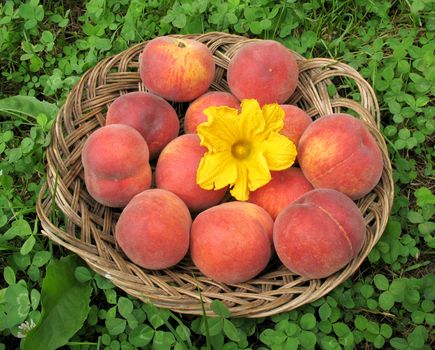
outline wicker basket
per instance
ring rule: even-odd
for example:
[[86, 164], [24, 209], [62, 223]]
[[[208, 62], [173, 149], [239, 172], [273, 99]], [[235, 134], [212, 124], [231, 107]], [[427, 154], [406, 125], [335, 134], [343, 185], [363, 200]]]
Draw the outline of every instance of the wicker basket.
[[[353, 274], [364, 260], [383, 233], [392, 206], [393, 192], [392, 170], [384, 139], [379, 131], [380, 121], [379, 107], [372, 88], [354, 69], [345, 64], [329, 59], [305, 59], [297, 54], [300, 71], [299, 86], [288, 103], [297, 104], [314, 118], [335, 112], [354, 110], [366, 124], [381, 148], [384, 161], [384, 168], [381, 180], [374, 190], [357, 203], [364, 217], [367, 226], [365, 243], [359, 255], [343, 269], [332, 276], [321, 280], [308, 280], [291, 272], [280, 264], [277, 258], [273, 258], [268, 267], [260, 276], [245, 283], [226, 285], [212, 280], [202, 275], [193, 265], [188, 255], [181, 263], [170, 269], [159, 271], [148, 271], [130, 262], [115, 244], [114, 229], [120, 210], [115, 210], [96, 203], [87, 192], [84, 185], [81, 158], [81, 149], [86, 139], [92, 131], [105, 124], [105, 113], [110, 103], [120, 95], [131, 91], [144, 90], [138, 71], [140, 54], [146, 44], [146, 41], [116, 55], [103, 60], [85, 74], [71, 92], [59, 113], [52, 129], [52, 141], [47, 150], [47, 181], [39, 194], [37, 212], [42, 224], [44, 234], [57, 243], [82, 257], [93, 270], [111, 280], [117, 286], [129, 294], [146, 302], [152, 302], [157, 306], [188, 314], [202, 314], [200, 290], [207, 315], [214, 315], [209, 306], [212, 300], [217, 299], [225, 303], [234, 317], [264, 317], [293, 309], [322, 297]], [[213, 53], [216, 65], [216, 74], [212, 90], [228, 90], [226, 79], [226, 69], [230, 59], [241, 46], [253, 39], [221, 33], [209, 33], [200, 36], [194, 35], [178, 36], [197, 40], [207, 45]], [[186, 108], [187, 104], [173, 104], [181, 118]], [[337, 93], [331, 99], [328, 89], [328, 85], [335, 85]]]

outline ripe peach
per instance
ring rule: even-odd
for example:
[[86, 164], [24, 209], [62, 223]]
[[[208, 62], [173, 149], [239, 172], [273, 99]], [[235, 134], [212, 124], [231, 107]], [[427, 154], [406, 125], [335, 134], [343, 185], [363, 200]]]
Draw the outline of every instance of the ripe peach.
[[297, 87], [299, 71], [295, 56], [288, 49], [278, 42], [271, 40], [262, 40], [245, 44], [241, 47], [230, 61], [227, 72], [227, 79], [229, 87], [232, 93], [240, 100], [248, 98], [256, 98], [261, 105], [271, 103], [277, 103], [282, 104], [291, 96]]
[[[250, 215], [253, 219], [257, 220], [263, 227], [267, 236], [268, 236], [272, 246], [273, 244], [273, 228], [274, 222], [272, 218], [267, 211], [258, 205], [253, 203], [236, 201], [227, 202], [223, 203], [218, 206], [220, 208], [224, 208], [227, 210], [239, 210], [242, 208], [246, 214]], [[217, 206], [209, 208], [210, 211]]]
[[82, 152], [82, 160], [84, 171], [84, 178], [87, 190], [92, 197], [101, 204], [112, 207], [124, 207], [130, 200], [135, 195], [149, 188], [151, 184], [151, 169], [149, 163], [149, 153], [147, 145], [144, 139], [138, 131], [129, 126], [121, 124], [114, 124], [99, 128], [91, 134], [85, 143]]
[[211, 91], [201, 96], [191, 103], [188, 108], [185, 115], [184, 124], [184, 129], [185, 133], [196, 133], [196, 129], [198, 125], [206, 121], [207, 121], [207, 116], [202, 112], [208, 107], [212, 107], [227, 106], [236, 109], [240, 109], [240, 103], [235, 96], [227, 92], [217, 91]]
[[365, 236], [365, 223], [360, 211], [354, 202], [348, 197], [340, 192], [330, 189], [316, 189], [305, 194], [281, 212], [275, 220], [273, 238], [277, 254], [282, 263], [290, 270], [307, 278], [324, 278], [336, 272], [352, 260], [361, 250]]
[[292, 105], [281, 105], [285, 112], [284, 121], [284, 126], [280, 133], [290, 139], [298, 147], [299, 140], [304, 131], [312, 122], [311, 117], [303, 110], [296, 106]]
[[151, 159], [157, 156], [166, 144], [177, 136], [179, 132], [179, 120], [176, 112], [170, 104], [162, 98], [146, 92], [137, 91], [125, 94], [115, 99], [108, 109], [106, 117], [106, 125], [115, 124], [126, 124], [138, 130], [146, 140], [149, 150]]
[[200, 145], [200, 140], [198, 134], [184, 134], [171, 141], [162, 151], [159, 157], [155, 171], [156, 185], [159, 188], [165, 189], [174, 193], [184, 201], [190, 210], [195, 211], [199, 211], [210, 207], [220, 202], [226, 193], [226, 189], [216, 190], [206, 190], [201, 188], [196, 182], [197, 170], [201, 159], [207, 150], [206, 148]]
[[184, 39], [166, 36], [154, 38], [147, 43], [140, 58], [140, 74], [143, 84], [152, 92], [168, 100], [176, 102], [184, 102], [193, 100], [206, 92], [214, 79], [215, 67], [213, 55], [206, 45], [193, 39]]
[[178, 263], [186, 254], [189, 246], [190, 230], [192, 220], [188, 209], [181, 199], [171, 192], [159, 189], [149, 189], [135, 196], [123, 210], [116, 225], [115, 234], [116, 240], [120, 247], [130, 260], [138, 265], [147, 269], [155, 270], [168, 268]]
[[318, 119], [308, 126], [299, 141], [298, 158], [301, 169], [308, 180], [312, 183], [315, 188], [332, 188], [344, 193], [354, 200], [361, 198], [372, 190], [378, 182], [382, 174], [383, 164], [381, 152], [375, 140], [362, 121], [346, 114], [332, 114]]
[[293, 167], [282, 171], [271, 171], [272, 180], [262, 187], [250, 193], [249, 202], [254, 203], [265, 209], [274, 220], [282, 210], [305, 193], [313, 189], [313, 187], [305, 177], [300, 169]]
[[199, 214], [192, 223], [190, 247], [190, 252], [193, 262], [203, 274], [217, 281], [230, 284], [244, 282], [256, 276], [266, 267], [271, 256], [271, 248], [270, 239], [261, 220], [257, 220], [247, 208], [253, 205], [245, 202], [232, 202], [237, 204], [224, 203], [206, 210]]

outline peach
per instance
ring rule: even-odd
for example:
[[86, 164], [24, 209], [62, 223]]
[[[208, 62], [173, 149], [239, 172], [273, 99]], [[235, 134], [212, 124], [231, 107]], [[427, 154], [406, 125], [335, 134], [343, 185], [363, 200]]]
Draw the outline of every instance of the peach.
[[[246, 214], [250, 215], [254, 219], [258, 221], [263, 227], [267, 236], [268, 236], [272, 246], [273, 244], [273, 228], [274, 222], [272, 218], [266, 210], [259, 206], [253, 203], [236, 201], [232, 201], [230, 202], [226, 202], [219, 205], [219, 208], [224, 208], [228, 210], [238, 210], [242, 207]], [[213, 207], [208, 210], [211, 210], [216, 207]]]
[[144, 139], [138, 131], [129, 126], [121, 124], [114, 124], [99, 128], [91, 134], [84, 144], [82, 151], [82, 160], [84, 171], [84, 178], [86, 187], [88, 192], [95, 200], [104, 205], [111, 207], [124, 207], [130, 200], [135, 195], [149, 188], [151, 184], [151, 169], [149, 163], [149, 153], [147, 145]]
[[270, 239], [261, 220], [256, 219], [249, 210], [254, 205], [246, 202], [232, 202], [219, 205], [206, 210], [199, 214], [192, 223], [190, 247], [190, 252], [193, 262], [204, 275], [220, 282], [231, 284], [244, 282], [251, 279], [257, 275], [266, 267], [271, 256], [271, 248]]
[[311, 117], [303, 110], [296, 106], [292, 105], [280, 105], [284, 110], [285, 114], [284, 119], [284, 126], [280, 133], [290, 139], [298, 147], [299, 140], [302, 135], [304, 131], [312, 122]]
[[300, 169], [293, 167], [282, 171], [271, 171], [272, 180], [262, 187], [250, 193], [249, 202], [256, 204], [265, 209], [274, 220], [282, 210], [305, 193], [313, 189], [313, 187], [305, 177]]
[[220, 202], [226, 193], [226, 189], [216, 190], [206, 190], [201, 188], [196, 182], [197, 170], [201, 159], [207, 150], [206, 148], [200, 145], [200, 140], [198, 134], [184, 134], [174, 139], [162, 150], [157, 163], [155, 173], [156, 187], [168, 190], [174, 193], [184, 201], [190, 210], [195, 211], [203, 210], [212, 206]]
[[140, 58], [140, 76], [144, 85], [152, 92], [168, 100], [176, 102], [184, 102], [193, 100], [206, 92], [210, 86], [214, 78], [215, 70], [215, 65], [213, 55], [206, 45], [193, 39], [185, 39], [166, 36], [162, 36], [151, 40], [145, 46]]
[[230, 90], [239, 100], [250, 98], [256, 98], [261, 105], [272, 103], [277, 103], [282, 104], [291, 96], [297, 87], [299, 72], [298, 66], [295, 57], [292, 52], [278, 42], [271, 40], [262, 40], [244, 44], [229, 62], [227, 73], [227, 79]]
[[356, 204], [348, 197], [340, 192], [330, 189], [315, 189], [305, 194], [281, 212], [275, 220], [273, 238], [277, 254], [282, 263], [290, 270], [307, 278], [324, 278], [338, 271], [351, 261], [361, 250], [365, 236], [365, 222]]
[[142, 192], [134, 197], [123, 210], [116, 225], [115, 234], [116, 240], [120, 248], [131, 261], [140, 266], [151, 270], [166, 269], [178, 263], [184, 257], [188, 250], [190, 237], [190, 229], [192, 220], [188, 209], [181, 199], [171, 192], [159, 189], [151, 189]]
[[138, 130], [147, 142], [151, 158], [156, 157], [167, 143], [179, 135], [179, 120], [176, 112], [170, 104], [162, 98], [146, 92], [137, 91], [125, 94], [115, 99], [108, 109], [106, 117], [106, 125], [115, 124], [126, 124]]
[[298, 160], [303, 173], [315, 188], [332, 188], [344, 193], [354, 200], [361, 198], [371, 191], [376, 185], [381, 177], [383, 166], [382, 154], [375, 140], [362, 121], [346, 114], [332, 114], [318, 119], [308, 126], [299, 141], [298, 154]]
[[240, 109], [240, 102], [231, 94], [227, 92], [217, 91], [211, 91], [201, 96], [191, 103], [188, 108], [185, 115], [184, 124], [184, 129], [185, 133], [196, 133], [196, 129], [198, 125], [206, 121], [207, 121], [207, 116], [202, 112], [208, 107], [212, 107], [227, 106], [236, 109]]

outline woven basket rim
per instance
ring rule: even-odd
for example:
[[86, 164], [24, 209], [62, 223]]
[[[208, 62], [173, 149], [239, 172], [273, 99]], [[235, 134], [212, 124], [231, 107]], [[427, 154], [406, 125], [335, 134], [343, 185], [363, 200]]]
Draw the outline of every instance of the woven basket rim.
[[[160, 271], [147, 271], [128, 261], [115, 244], [113, 232], [119, 212], [98, 204], [87, 193], [83, 183], [80, 153], [86, 137], [95, 129], [104, 124], [104, 114], [108, 105], [119, 95], [131, 91], [144, 90], [138, 72], [138, 57], [148, 41], [143, 41], [118, 54], [105, 58], [86, 72], [72, 89], [57, 116], [51, 131], [52, 140], [46, 151], [47, 180], [39, 193], [36, 210], [42, 225], [42, 233], [54, 242], [81, 256], [91, 269], [111, 280], [117, 286], [129, 294], [146, 302], [181, 313], [202, 315], [201, 296], [207, 315], [214, 315], [210, 308], [211, 301], [216, 299], [225, 302], [233, 317], [264, 317], [291, 310], [320, 298], [347, 279], [357, 270], [382, 235], [392, 208], [394, 189], [391, 164], [385, 142], [380, 130], [380, 112], [375, 93], [368, 82], [354, 69], [345, 63], [326, 58], [306, 59], [296, 53], [300, 74], [298, 88], [288, 102], [303, 107], [311, 117], [321, 116], [346, 109], [354, 110], [364, 122], [380, 147], [384, 163], [383, 173], [380, 181], [373, 191], [357, 202], [366, 222], [366, 239], [360, 254], [344, 268], [330, 277], [319, 280], [309, 280], [290, 272], [274, 259], [264, 273], [248, 282], [234, 285], [227, 285], [213, 281], [201, 275], [192, 265], [188, 257], [174, 268]], [[224, 77], [229, 60], [242, 45], [255, 40], [232, 34], [213, 32], [200, 35], [173, 35], [174, 37], [194, 39], [206, 44], [213, 53], [217, 70], [212, 90], [229, 90]], [[338, 94], [329, 97], [328, 86], [346, 81], [346, 87], [338, 86], [337, 92], [345, 91], [344, 97]], [[346, 95], [350, 89], [359, 97], [359, 101], [351, 99]], [[186, 107], [181, 104], [174, 104], [178, 112]], [[53, 223], [61, 219], [62, 225]]]

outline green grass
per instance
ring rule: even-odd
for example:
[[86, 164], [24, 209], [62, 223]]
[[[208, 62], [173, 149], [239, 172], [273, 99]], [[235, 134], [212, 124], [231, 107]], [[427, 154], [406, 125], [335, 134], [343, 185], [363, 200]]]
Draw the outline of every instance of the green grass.
[[[0, 264], [3, 275], [0, 279], [0, 349], [36, 349], [35, 341], [43, 345], [56, 344], [73, 349], [270, 349], [352, 349], [356, 348], [431, 349], [434, 345], [434, 289], [433, 260], [434, 236], [433, 153], [435, 70], [434, 50], [435, 4], [428, 0], [384, 1], [283, 1], [255, 0], [177, 1], [106, 0], [74, 1], [7, 0], [0, 5], [0, 234]], [[385, 233], [357, 273], [327, 296], [294, 311], [262, 319], [232, 319], [223, 305], [215, 301], [213, 308], [219, 317], [211, 319], [176, 314], [144, 304], [128, 296], [73, 258], [59, 260], [70, 252], [53, 244], [41, 234], [35, 210], [36, 198], [45, 176], [44, 151], [50, 140], [49, 132], [57, 108], [61, 106], [71, 88], [84, 72], [101, 59], [143, 40], [172, 33], [196, 33], [214, 30], [276, 40], [307, 57], [332, 57], [352, 65], [372, 84], [378, 97], [382, 113], [382, 131], [388, 145], [395, 184], [394, 207]], [[88, 300], [89, 306], [75, 307], [65, 319], [56, 318], [48, 309], [80, 304]], [[69, 303], [52, 291], [64, 283], [81, 292], [69, 295]], [[42, 342], [51, 326], [60, 331], [60, 321], [67, 325], [62, 334], [50, 333], [58, 343]], [[33, 322], [37, 325], [22, 342], [17, 336], [29, 333], [21, 324]], [[56, 278], [52, 271], [66, 271]], [[85, 301], [88, 290], [92, 296]]]

